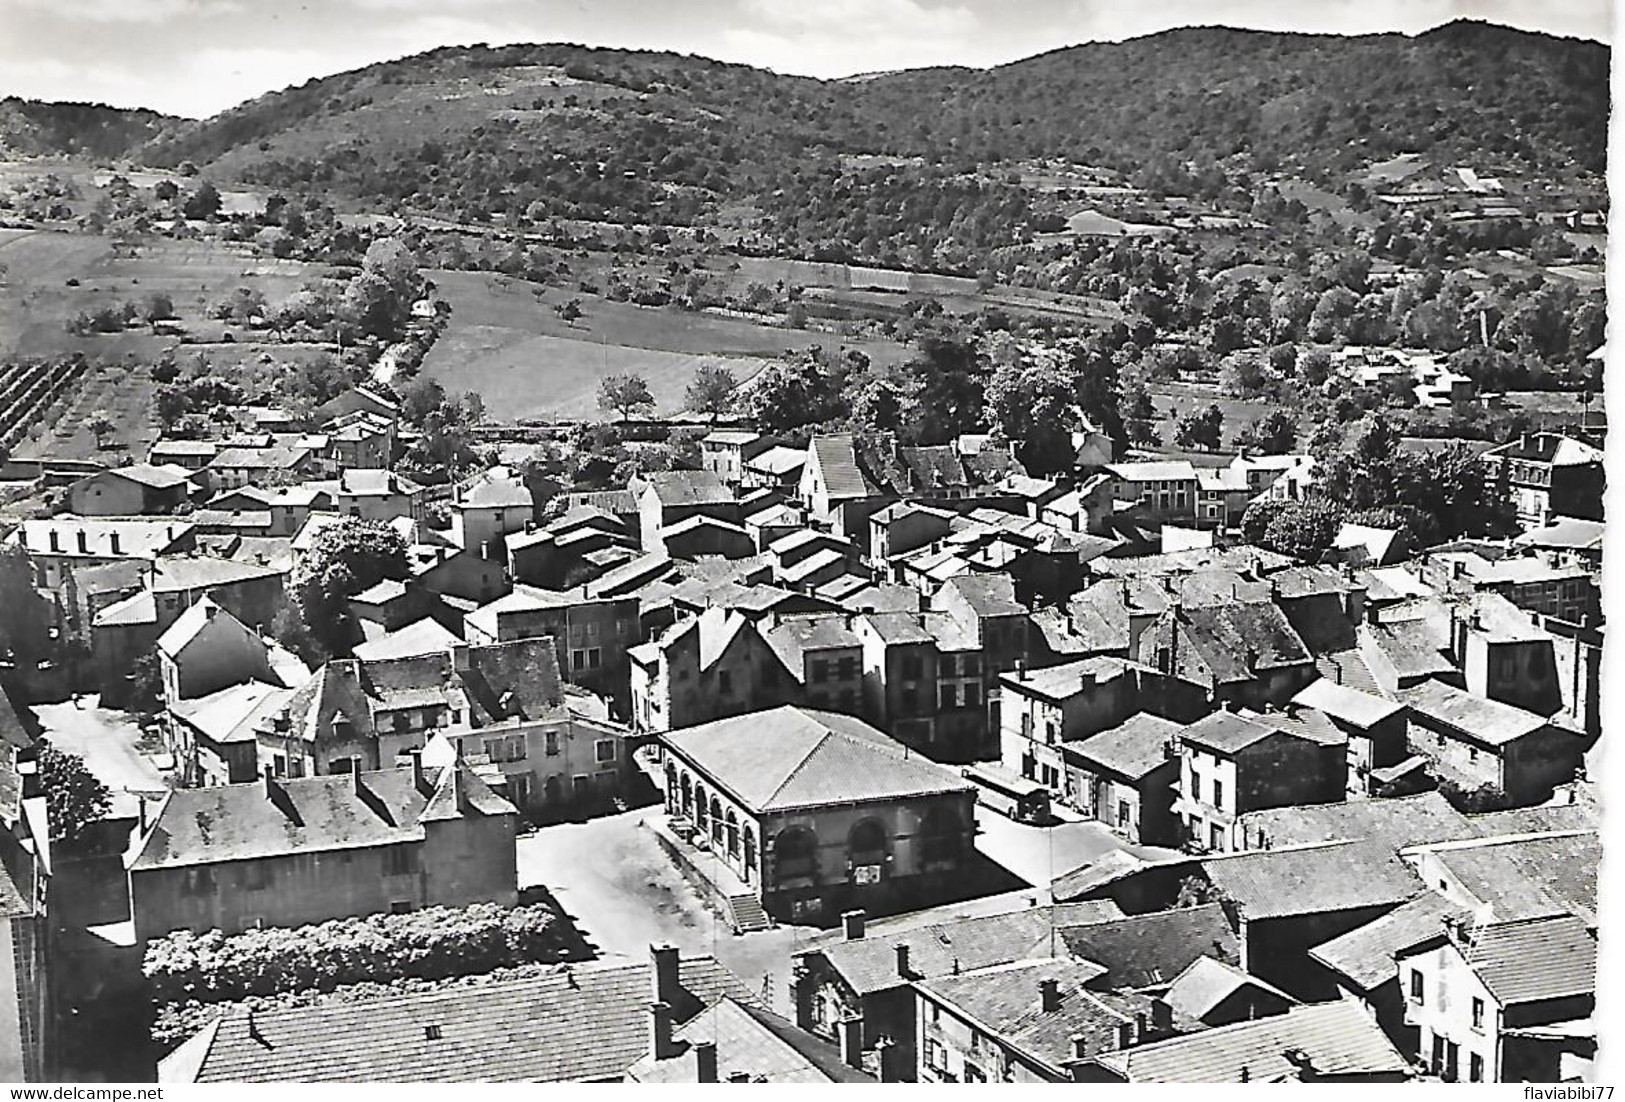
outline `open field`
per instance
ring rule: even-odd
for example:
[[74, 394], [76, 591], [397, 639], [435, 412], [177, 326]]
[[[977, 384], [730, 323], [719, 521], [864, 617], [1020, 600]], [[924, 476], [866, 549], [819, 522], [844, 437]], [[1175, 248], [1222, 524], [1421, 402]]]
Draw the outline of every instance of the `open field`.
[[[895, 362], [908, 355], [905, 348], [890, 341], [845, 341], [831, 333], [780, 328], [718, 315], [611, 302], [597, 296], [571, 293], [486, 273], [436, 271], [429, 274], [452, 307], [451, 322], [425, 362], [423, 370], [452, 392], [471, 390], [481, 395], [491, 416], [504, 420], [526, 417], [597, 418], [597, 389], [602, 376], [630, 371], [645, 375], [662, 413], [680, 411], [687, 385], [701, 365], [725, 362], [743, 382], [772, 360], [819, 345], [834, 351], [844, 344], [858, 348], [878, 362]], [[573, 298], [581, 301], [583, 316], [570, 324], [559, 317], [553, 307]]]
[[[108, 237], [65, 232], [0, 230], [0, 262], [6, 266], [0, 281], [0, 359], [85, 357], [93, 366], [82, 384], [65, 394], [54, 426], [34, 433], [16, 449], [19, 456], [45, 455], [116, 462], [125, 452], [140, 458], [156, 434], [150, 411], [152, 386], [145, 367], [170, 347], [184, 360], [199, 355], [224, 368], [268, 355], [283, 360], [313, 354], [306, 346], [285, 351], [273, 345], [180, 345], [176, 336], [158, 335], [139, 322], [121, 333], [77, 335], [66, 332], [65, 323], [79, 313], [127, 302], [141, 303], [156, 291], [169, 295], [181, 323], [189, 328], [219, 329], [219, 323], [203, 323], [203, 314], [212, 303], [239, 287], [254, 287], [274, 303], [298, 288], [319, 270], [296, 262], [258, 259], [219, 243], [151, 238], [121, 252]], [[104, 452], [81, 426], [96, 411], [106, 411], [118, 426]]]
[[1179, 419], [1186, 415], [1205, 410], [1216, 403], [1224, 414], [1223, 437], [1227, 449], [1238, 435], [1279, 407], [1270, 402], [1254, 399], [1238, 399], [1222, 395], [1217, 388], [1185, 384], [1151, 384], [1149, 388], [1158, 417], [1155, 424], [1163, 448], [1172, 448]]

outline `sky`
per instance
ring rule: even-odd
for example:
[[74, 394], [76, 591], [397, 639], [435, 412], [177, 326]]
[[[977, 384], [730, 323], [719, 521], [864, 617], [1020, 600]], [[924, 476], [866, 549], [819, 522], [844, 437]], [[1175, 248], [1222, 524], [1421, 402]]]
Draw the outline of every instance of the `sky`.
[[1421, 31], [1456, 18], [1477, 18], [1555, 34], [1611, 41], [1612, 0], [308, 0], [0, 0], [0, 95], [143, 106], [178, 115], [205, 117], [265, 92], [443, 45], [563, 42], [677, 51], [822, 78], [929, 65], [991, 66], [1086, 41], [1120, 40], [1188, 24], [1347, 34]]

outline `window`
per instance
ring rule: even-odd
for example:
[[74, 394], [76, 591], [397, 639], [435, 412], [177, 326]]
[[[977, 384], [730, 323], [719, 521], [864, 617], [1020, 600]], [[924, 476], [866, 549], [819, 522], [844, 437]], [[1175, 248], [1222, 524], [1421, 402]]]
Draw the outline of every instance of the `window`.
[[560, 753], [559, 742], [559, 734], [555, 731], [548, 731], [545, 735], [545, 754], [548, 756], [555, 756]]
[[410, 727], [410, 718], [409, 713], [402, 711], [398, 711], [391, 714], [391, 720], [392, 730], [396, 733], [400, 733], [408, 731]]
[[975, 683], [968, 683], [964, 685], [964, 704], [967, 708], [978, 707], [980, 704], [980, 686]]
[[1410, 975], [1410, 1000], [1419, 1005], [1423, 1005], [1425, 991], [1423, 974], [1419, 970], [1412, 968]]
[[902, 666], [902, 675], [905, 679], [916, 680], [923, 676], [923, 665], [921, 657], [917, 654], [910, 654], [903, 659]]
[[1223, 850], [1224, 846], [1224, 834], [1222, 826], [1218, 824], [1211, 824], [1210, 829], [1210, 850], [1217, 852]]
[[1222, 809], [1224, 805], [1224, 791], [1222, 781], [1217, 778], [1213, 779], [1213, 806]]
[[968, 1083], [976, 1083], [987, 1082], [987, 1076], [978, 1066], [968, 1063], [964, 1064], [964, 1081]]
[[1031, 739], [1033, 735], [1033, 716], [1029, 713], [1024, 713], [1021, 717], [1021, 733], [1023, 737]]
[[1482, 1030], [1484, 1025], [1485, 1007], [1484, 1001], [1480, 998], [1474, 997], [1471, 1002], [1472, 1023], [1472, 1027], [1477, 1030]]
[[525, 756], [524, 736], [515, 734], [484, 740], [483, 746], [485, 754], [493, 762], [509, 762], [522, 760]]
[[614, 762], [616, 755], [615, 741], [611, 739], [602, 739], [595, 742], [595, 758], [597, 762], [602, 763]]
[[946, 684], [940, 687], [940, 708], [945, 709], [952, 709], [958, 706], [956, 685]]
[[1469, 1081], [1474, 1082], [1484, 1082], [1484, 1061], [1482, 1056], [1476, 1053], [1471, 1053], [1469, 1060]]
[[829, 665], [827, 661], [821, 660], [815, 660], [811, 666], [811, 680], [815, 683], [822, 683], [828, 680], [829, 674]]
[[903, 687], [900, 697], [902, 710], [907, 713], [917, 712], [919, 706], [918, 702], [919, 698], [918, 690], [913, 685]]
[[731, 695], [732, 691], [732, 681], [731, 672], [727, 670], [720, 670], [718, 673], [718, 691], [720, 695], [725, 696]]
[[1052, 745], [1056, 744], [1058, 737], [1058, 725], [1054, 719], [1050, 719], [1046, 721], [1046, 743]]
[[396, 846], [386, 850], [385, 869], [386, 875], [395, 876], [409, 875], [416, 872], [418, 864], [416, 850], [407, 846]]
[[848, 657], [839, 659], [837, 676], [841, 680], [851, 680], [857, 676], [857, 659]]
[[951, 654], [942, 654], [939, 660], [939, 677], [950, 677], [954, 676], [956, 667], [956, 657]]
[[601, 668], [602, 663], [601, 656], [601, 648], [594, 647], [587, 650], [587, 664], [589, 669], [595, 670]]
[[213, 894], [215, 886], [212, 868], [206, 866], [191, 868], [186, 871], [183, 887], [184, 894], [195, 896]]
[[579, 649], [570, 651], [570, 662], [572, 671], [578, 672], [584, 669], [586, 665], [586, 651]]
[[972, 654], [967, 654], [961, 657], [960, 666], [962, 675], [967, 676], [974, 676], [979, 674], [980, 670], [980, 660], [978, 655]]
[[1117, 807], [1117, 825], [1121, 828], [1128, 827], [1130, 820], [1130, 804], [1125, 800], [1119, 800]]

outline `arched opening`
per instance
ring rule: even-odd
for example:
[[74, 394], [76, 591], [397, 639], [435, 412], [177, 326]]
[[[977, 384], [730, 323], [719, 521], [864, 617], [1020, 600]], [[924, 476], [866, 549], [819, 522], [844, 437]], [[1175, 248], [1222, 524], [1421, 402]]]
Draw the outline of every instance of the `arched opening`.
[[773, 866], [775, 877], [780, 879], [811, 876], [816, 873], [817, 861], [817, 838], [811, 830], [799, 827], [793, 827], [780, 831], [775, 837], [773, 847]]
[[884, 823], [874, 818], [865, 818], [854, 825], [849, 834], [848, 843], [849, 859], [856, 865], [869, 865], [883, 863], [890, 850], [890, 839]]
[[561, 800], [561, 780], [556, 774], [546, 777], [543, 787], [543, 802], [547, 805], [555, 805]]
[[682, 816], [693, 818], [693, 784], [691, 776], [685, 772], [681, 777], [681, 803], [680, 808]]
[[706, 830], [709, 824], [707, 796], [702, 784], [696, 783], [694, 790], [695, 812], [695, 824], [702, 831]]
[[676, 814], [680, 805], [680, 793], [678, 785], [677, 772], [675, 765], [669, 760], [665, 763], [664, 774], [665, 805], [668, 816]]
[[754, 833], [750, 825], [746, 824], [743, 829], [743, 866], [747, 882], [753, 879], [757, 865], [757, 849]]
[[934, 807], [923, 818], [920, 828], [920, 859], [923, 865], [943, 863], [957, 863], [963, 855], [964, 839], [964, 824], [950, 808]]
[[722, 810], [719, 800], [713, 795], [710, 801], [709, 819], [710, 823], [710, 836], [714, 846], [719, 847], [723, 844], [724, 830], [724, 823]]
[[735, 812], [731, 808], [726, 811], [725, 822], [725, 838], [728, 856], [737, 860], [740, 854], [739, 846], [740, 842], [739, 825], [738, 818]]

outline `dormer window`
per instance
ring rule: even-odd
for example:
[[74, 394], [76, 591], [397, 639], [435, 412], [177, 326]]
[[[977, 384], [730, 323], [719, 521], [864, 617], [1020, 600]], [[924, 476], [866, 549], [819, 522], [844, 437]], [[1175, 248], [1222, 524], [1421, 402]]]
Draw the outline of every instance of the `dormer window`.
[[512, 717], [518, 714], [520, 706], [518, 698], [511, 689], [502, 693], [498, 701], [498, 717]]

